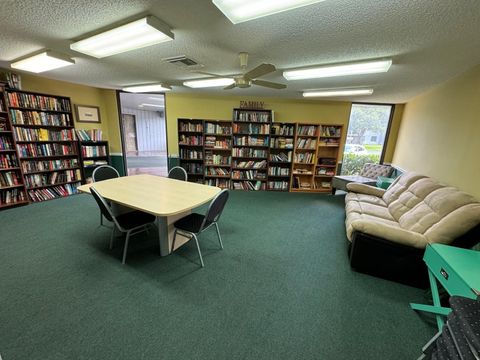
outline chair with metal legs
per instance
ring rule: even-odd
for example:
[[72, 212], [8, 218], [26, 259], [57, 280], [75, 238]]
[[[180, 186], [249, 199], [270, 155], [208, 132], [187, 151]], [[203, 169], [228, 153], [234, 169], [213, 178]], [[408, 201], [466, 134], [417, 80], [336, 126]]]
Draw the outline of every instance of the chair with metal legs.
[[222, 213], [229, 196], [229, 192], [228, 189], [224, 189], [212, 200], [205, 215], [194, 213], [188, 215], [176, 221], [174, 224], [175, 229], [172, 244], [171, 252], [175, 251], [175, 243], [177, 232], [189, 238], [189, 240], [194, 239], [196, 244], [202, 268], [204, 264], [198, 240], [198, 235], [209, 228], [213, 225], [215, 226], [220, 246], [223, 250], [223, 245], [218, 225], [218, 222]]
[[97, 203], [103, 216], [109, 221], [114, 223], [112, 230], [110, 241], [110, 249], [112, 249], [115, 232], [117, 230], [122, 233], [126, 233], [126, 236], [122, 260], [122, 264], [125, 264], [130, 237], [144, 231], [148, 231], [148, 226], [154, 224], [156, 217], [153, 215], [137, 210], [128, 213], [115, 216], [112, 212], [111, 207], [103, 197], [98, 192], [94, 187], [90, 187], [90, 191]]
[[[95, 168], [92, 174], [92, 182], [94, 183], [96, 182], [120, 177], [119, 173], [116, 169], [109, 165], [102, 165], [96, 168]], [[103, 225], [103, 216], [101, 211], [100, 214], [100, 225]]]
[[188, 175], [186, 171], [183, 167], [177, 166], [171, 169], [168, 174], [168, 178], [176, 179], [178, 180], [187, 181], [188, 179]]

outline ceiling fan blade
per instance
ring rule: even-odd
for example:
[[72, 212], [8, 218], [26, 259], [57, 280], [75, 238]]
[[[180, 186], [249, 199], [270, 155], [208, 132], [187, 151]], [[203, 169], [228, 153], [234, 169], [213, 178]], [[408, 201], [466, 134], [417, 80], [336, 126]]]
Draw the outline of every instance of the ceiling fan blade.
[[274, 65], [264, 63], [249, 71], [242, 76], [246, 79], [254, 79], [270, 73], [276, 71], [276, 69]]
[[260, 80], [252, 80], [252, 82], [253, 84], [265, 87], [276, 89], [283, 89], [287, 87], [285, 84], [276, 83], [268, 81]]
[[229, 90], [235, 88], [236, 84], [234, 83], [232, 83], [232, 84], [225, 87], [224, 86], [224, 90]]
[[195, 73], [211, 76], [219, 78], [228, 78], [232, 76], [226, 76], [212, 73], [201, 71], [193, 71], [191, 72]]

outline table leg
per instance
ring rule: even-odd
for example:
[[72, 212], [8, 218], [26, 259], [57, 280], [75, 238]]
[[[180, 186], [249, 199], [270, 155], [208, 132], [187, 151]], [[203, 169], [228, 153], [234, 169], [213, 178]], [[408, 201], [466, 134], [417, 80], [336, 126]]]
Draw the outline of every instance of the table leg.
[[[160, 252], [160, 256], [166, 256], [170, 254], [171, 246], [173, 238], [174, 226], [174, 222], [187, 215], [191, 213], [191, 211], [186, 211], [186, 212], [171, 216], [167, 217], [157, 217], [157, 222], [159, 241]], [[184, 244], [189, 239], [179, 234], [178, 233], [175, 245], [176, 249], [177, 248]]]

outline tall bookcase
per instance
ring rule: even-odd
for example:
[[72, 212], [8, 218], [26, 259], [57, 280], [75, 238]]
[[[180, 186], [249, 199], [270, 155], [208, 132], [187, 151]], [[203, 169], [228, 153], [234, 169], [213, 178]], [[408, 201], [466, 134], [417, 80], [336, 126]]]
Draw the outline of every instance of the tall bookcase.
[[289, 191], [292, 168], [293, 156], [293, 152], [296, 129], [295, 123], [272, 123], [270, 135], [270, 150], [268, 164], [268, 175], [267, 190], [274, 191]]
[[71, 102], [68, 97], [59, 96], [16, 90], [7, 90], [8, 105], [12, 128], [27, 191], [30, 201], [35, 202], [47, 200], [70, 195], [77, 192], [76, 188], [81, 184], [82, 177], [80, 167], [73, 121]]
[[78, 151], [80, 158], [80, 165], [83, 178], [86, 183], [90, 183], [92, 174], [94, 169], [102, 165], [109, 165], [109, 150], [108, 141], [78, 140]]
[[295, 140], [293, 162], [292, 178], [290, 191], [310, 191], [315, 188], [314, 173], [316, 161], [318, 138], [320, 130], [320, 125], [301, 123], [297, 125]]
[[222, 188], [230, 188], [231, 184], [230, 180], [231, 176], [232, 146], [232, 121], [212, 120], [205, 120], [204, 125], [204, 166], [205, 172], [204, 176], [205, 180], [205, 184], [215, 186]]
[[317, 156], [314, 179], [314, 188], [320, 192], [330, 192], [332, 179], [336, 175], [340, 152], [340, 142], [343, 129], [343, 125], [322, 125], [320, 126]]
[[204, 124], [203, 120], [191, 119], [178, 119], [178, 133], [180, 166], [184, 168], [187, 172], [189, 181], [204, 183], [204, 168], [203, 164], [204, 160], [204, 148], [203, 144], [204, 136]]
[[0, 210], [15, 206], [24, 205], [28, 203], [22, 172], [18, 158], [15, 141], [7, 107], [5, 87], [0, 82]]
[[270, 128], [272, 120], [272, 114], [271, 110], [258, 110], [234, 109], [233, 116], [233, 134], [232, 157], [232, 188], [239, 190], [265, 190], [267, 181], [270, 135]]

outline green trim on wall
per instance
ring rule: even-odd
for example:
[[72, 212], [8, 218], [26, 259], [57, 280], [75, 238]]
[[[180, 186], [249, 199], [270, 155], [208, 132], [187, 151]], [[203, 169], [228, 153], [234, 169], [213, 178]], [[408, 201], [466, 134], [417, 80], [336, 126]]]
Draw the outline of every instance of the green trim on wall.
[[121, 176], [125, 176], [124, 165], [124, 160], [122, 155], [110, 155], [110, 164], [119, 172]]

